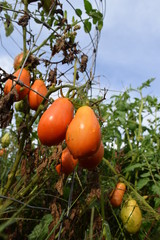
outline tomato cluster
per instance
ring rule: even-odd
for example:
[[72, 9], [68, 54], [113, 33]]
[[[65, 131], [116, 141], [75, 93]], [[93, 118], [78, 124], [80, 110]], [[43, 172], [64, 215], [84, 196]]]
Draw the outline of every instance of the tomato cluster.
[[[90, 170], [94, 169], [101, 161], [103, 157], [104, 153], [104, 147], [101, 138], [101, 131], [99, 123], [95, 114], [93, 110], [88, 106], [83, 106], [79, 108], [74, 117], [74, 107], [72, 103], [66, 98], [62, 97], [54, 101], [51, 105], [42, 115], [39, 122], [38, 127], [38, 136], [41, 144], [48, 146], [58, 145], [65, 140], [67, 147], [62, 153], [60, 164], [56, 167], [57, 173], [64, 173], [67, 175], [71, 173], [74, 169], [78, 162], [80, 167]], [[19, 68], [22, 64], [24, 55], [21, 52], [14, 60], [14, 65], [15, 73], [12, 75], [16, 78], [12, 79], [8, 79], [5, 84], [4, 91], [5, 96], [7, 94], [14, 88], [16, 91], [14, 92], [15, 96], [15, 102], [22, 100], [27, 96], [28, 98], [28, 103], [31, 109], [36, 110], [39, 106], [47, 93], [47, 89], [43, 81], [37, 78], [31, 86], [31, 76], [29, 71], [25, 68]], [[15, 105], [16, 109], [19, 109], [19, 105]]]
[[78, 162], [81, 167], [86, 169], [91, 170], [97, 166], [101, 161], [103, 157], [104, 153], [104, 147], [101, 138], [101, 133], [100, 126], [95, 114], [91, 108], [87, 106], [83, 106], [79, 108], [74, 117], [74, 108], [72, 103], [66, 98], [57, 98], [53, 103], [42, 115], [38, 125], [38, 136], [41, 143], [47, 146], [57, 145], [65, 140], [67, 147], [62, 153], [60, 164], [56, 168], [58, 174], [63, 173], [67, 175], [71, 173], [74, 169]]
[[47, 93], [47, 89], [43, 81], [44, 80], [36, 79], [31, 87], [30, 88], [31, 80], [31, 76], [29, 71], [25, 68], [21, 69], [20, 67], [17, 71], [17, 69], [22, 63], [23, 57], [23, 53], [20, 53], [15, 57], [13, 66], [14, 66], [15, 71], [13, 75], [14, 78], [12, 79], [8, 79], [5, 84], [4, 89], [4, 94], [6, 95], [13, 89], [11, 88], [15, 88], [15, 97], [14, 101], [17, 102], [24, 99], [27, 95], [28, 97], [28, 102], [31, 109], [36, 110], [38, 110], [37, 109], [41, 103], [44, 97]]

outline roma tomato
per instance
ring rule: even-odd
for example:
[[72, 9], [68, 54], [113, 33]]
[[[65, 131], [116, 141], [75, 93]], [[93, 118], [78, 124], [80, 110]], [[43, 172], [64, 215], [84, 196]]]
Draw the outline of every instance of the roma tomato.
[[93, 170], [101, 161], [104, 155], [104, 147], [102, 141], [101, 142], [101, 143], [97, 151], [95, 151], [97, 152], [87, 157], [79, 158], [78, 161], [79, 159], [79, 164], [82, 168], [90, 170]]
[[[37, 91], [39, 93], [44, 96], [47, 94], [47, 89], [43, 81], [39, 79], [35, 80], [35, 81], [31, 87], [34, 91], [31, 90], [30, 90], [28, 95], [29, 105], [31, 109], [36, 110], [37, 110], [37, 109], [41, 103], [43, 99], [43, 97], [42, 97], [36, 93]], [[35, 91], [36, 91], [35, 93], [34, 90]]]
[[78, 159], [74, 159], [69, 150], [67, 149], [69, 148], [65, 148], [62, 153], [61, 160], [60, 159], [60, 164], [57, 165], [56, 168], [57, 173], [60, 175], [63, 173], [67, 175], [68, 175], [73, 172], [78, 162]]
[[[21, 86], [18, 84], [16, 84], [15, 87], [17, 91], [17, 95], [15, 97], [15, 101], [19, 101], [25, 98], [25, 97], [29, 92], [29, 88], [22, 86]], [[17, 82], [18, 77], [20, 73], [21, 69], [17, 70], [13, 75], [17, 78], [15, 78], [15, 81], [10, 80], [12, 79], [8, 79], [5, 84], [4, 90], [4, 94], [7, 95], [11, 90], [13, 83], [14, 85], [16, 80]], [[20, 77], [20, 81], [29, 87], [30, 85], [30, 72], [25, 69], [23, 69], [21, 74]]]
[[110, 199], [110, 203], [111, 203], [113, 207], [119, 207], [121, 205], [125, 191], [126, 191], [126, 185], [123, 183], [119, 182], [118, 184], [117, 182], [116, 188], [112, 191]]
[[134, 234], [139, 231], [139, 230], [141, 226], [142, 220], [142, 216], [141, 211], [137, 203], [134, 199], [128, 199], [124, 204], [124, 205], [121, 210], [120, 216], [123, 223], [124, 227], [130, 234]]
[[95, 153], [98, 149], [100, 145], [101, 139], [101, 132], [99, 123], [93, 111], [90, 107], [86, 106], [81, 106], [77, 111], [74, 118], [68, 127], [66, 134], [66, 144], [74, 158], [79, 158], [89, 156]]
[[65, 138], [67, 128], [73, 118], [74, 110], [73, 104], [66, 98], [60, 98], [56, 100], [55, 100], [51, 106], [45, 111], [40, 119], [38, 126], [38, 136], [42, 144], [45, 145], [49, 146], [56, 145], [63, 141]]

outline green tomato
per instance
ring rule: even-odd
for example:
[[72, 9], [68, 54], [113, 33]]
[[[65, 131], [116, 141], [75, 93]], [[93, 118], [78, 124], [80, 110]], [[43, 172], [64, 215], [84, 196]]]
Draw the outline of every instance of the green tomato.
[[134, 234], [139, 231], [139, 230], [141, 226], [142, 220], [142, 216], [141, 211], [137, 203], [134, 199], [128, 199], [124, 204], [121, 210], [120, 216], [123, 223], [124, 227], [130, 234]]
[[18, 112], [24, 112], [25, 108], [25, 104], [23, 100], [20, 101], [15, 103], [15, 110]]
[[5, 133], [1, 139], [1, 144], [3, 148], [5, 148], [9, 146], [10, 142], [10, 134], [9, 133]]

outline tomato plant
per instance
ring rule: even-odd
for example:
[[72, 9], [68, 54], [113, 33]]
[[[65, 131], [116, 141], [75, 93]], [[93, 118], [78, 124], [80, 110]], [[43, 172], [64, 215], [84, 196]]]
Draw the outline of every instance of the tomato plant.
[[[150, 85], [153, 80], [148, 80], [135, 90], [131, 88], [109, 98], [105, 90], [98, 91], [100, 96], [96, 97], [96, 90], [99, 86], [96, 81], [95, 66], [97, 53], [96, 49], [103, 24], [103, 14], [99, 9], [104, 9], [103, 1], [98, 1], [97, 6], [88, 0], [82, 0], [82, 6], [78, 8], [80, 2], [72, 3], [68, 1], [40, 1], [35, 0], [10, 2], [4, 1], [0, 3], [0, 15], [1, 27], [4, 27], [5, 37], [2, 30], [2, 42], [1, 47], [8, 52], [8, 46], [3, 47], [7, 41], [11, 41], [11, 47], [13, 39], [17, 39], [18, 53], [20, 48], [23, 52], [15, 58], [18, 64], [12, 63], [16, 71], [13, 75], [1, 68], [0, 95], [0, 116], [1, 138], [8, 132], [11, 139], [6, 150], [3, 150], [3, 142], [0, 142], [0, 177], [0, 239], [82, 239], [155, 239], [159, 239], [160, 226], [159, 222], [160, 190], [159, 180], [160, 158], [159, 130], [160, 126], [159, 116], [160, 104], [158, 98], [144, 95], [143, 90]], [[81, 40], [84, 33], [83, 44], [87, 46], [81, 47]], [[16, 81], [21, 70], [20, 82]], [[126, 184], [119, 187], [114, 183]], [[126, 185], [127, 190], [123, 197], [124, 191]], [[113, 207], [121, 204], [120, 208]], [[12, 55], [16, 54], [16, 48]]]

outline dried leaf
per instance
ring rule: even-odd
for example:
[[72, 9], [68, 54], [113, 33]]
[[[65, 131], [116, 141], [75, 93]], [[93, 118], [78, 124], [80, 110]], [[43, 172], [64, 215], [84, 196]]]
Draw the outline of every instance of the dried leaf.
[[57, 183], [55, 184], [55, 188], [62, 197], [63, 193], [63, 185], [64, 175], [62, 175], [59, 179]]

